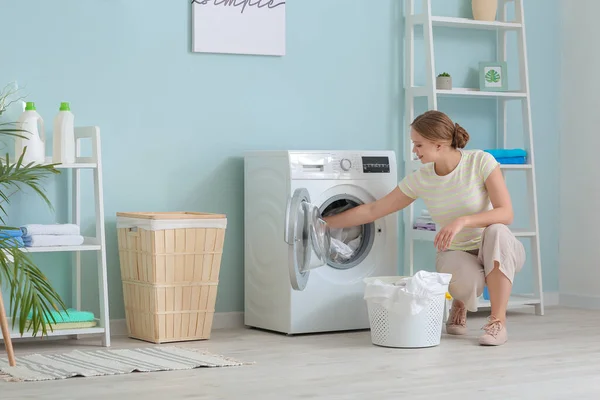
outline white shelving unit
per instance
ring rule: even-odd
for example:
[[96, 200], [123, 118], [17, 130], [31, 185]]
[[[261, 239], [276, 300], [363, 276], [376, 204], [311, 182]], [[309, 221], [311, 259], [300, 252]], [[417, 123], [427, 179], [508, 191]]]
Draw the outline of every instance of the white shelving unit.
[[[499, 13], [498, 21], [479, 21], [466, 18], [445, 17], [432, 15], [431, 0], [422, 0], [422, 13], [415, 14], [415, 0], [405, 0], [405, 57], [407, 61], [405, 81], [406, 103], [406, 116], [408, 123], [415, 118], [415, 98], [426, 97], [428, 110], [437, 110], [439, 97], [463, 97], [496, 99], [498, 104], [497, 109], [497, 148], [507, 148], [507, 120], [506, 101], [519, 101], [521, 105], [528, 164], [522, 165], [500, 165], [504, 174], [508, 171], [521, 171], [526, 174], [528, 191], [529, 223], [530, 229], [512, 231], [519, 237], [531, 240], [531, 259], [534, 277], [534, 293], [525, 295], [512, 294], [508, 307], [520, 307], [533, 304], [537, 315], [543, 315], [544, 308], [540, 254], [537, 198], [535, 176], [534, 151], [531, 119], [526, 40], [523, 0], [498, 0]], [[520, 90], [499, 92], [491, 91], [481, 91], [477, 88], [454, 88], [450, 90], [440, 90], [436, 88], [436, 80], [433, 27], [445, 27], [461, 29], [495, 30], [497, 35], [497, 61], [507, 61], [507, 32], [513, 31], [517, 33], [520, 79]], [[404, 212], [406, 263], [412, 276], [414, 268], [414, 241], [434, 241], [436, 232], [413, 230], [414, 206], [412, 205]], [[423, 26], [426, 66], [426, 86], [415, 86], [414, 61], [415, 36], [414, 29], [418, 25]], [[405, 129], [404, 145], [405, 149], [404, 159], [407, 173], [422, 167], [421, 163], [412, 157], [412, 146], [409, 129]], [[515, 21], [507, 21], [507, 8], [509, 3], [514, 3]], [[482, 299], [480, 304], [482, 308], [489, 307], [489, 302]]]
[[[70, 252], [74, 253], [73, 272], [73, 290], [72, 307], [81, 311], [82, 283], [82, 268], [81, 251], [93, 251], [97, 253], [97, 261], [96, 266], [98, 274], [99, 294], [99, 313], [96, 327], [90, 328], [48, 331], [48, 336], [69, 336], [100, 335], [102, 339], [102, 346], [110, 347], [110, 333], [107, 273], [105, 238], [103, 190], [101, 159], [100, 129], [92, 125], [91, 127], [75, 127], [75, 134], [77, 155], [75, 164], [64, 164], [56, 166], [57, 169], [72, 171], [72, 202], [71, 223], [81, 226], [81, 170], [89, 169], [93, 171], [95, 207], [95, 224], [96, 228], [95, 237], [85, 237], [83, 245], [76, 246], [28, 247], [22, 250], [31, 253]], [[91, 157], [81, 157], [82, 141], [91, 141]], [[31, 332], [26, 332], [22, 337], [15, 326], [15, 330], [11, 332], [11, 339], [32, 338]], [[49, 158], [48, 164], [52, 163]]]

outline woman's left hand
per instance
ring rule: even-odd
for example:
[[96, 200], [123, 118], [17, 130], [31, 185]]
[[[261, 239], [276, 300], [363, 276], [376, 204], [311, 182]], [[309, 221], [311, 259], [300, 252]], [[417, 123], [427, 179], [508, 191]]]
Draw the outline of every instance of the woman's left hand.
[[465, 226], [467, 224], [463, 218], [459, 217], [451, 223], [447, 225], [439, 231], [435, 238], [434, 242], [434, 246], [440, 251], [444, 251], [448, 249], [454, 238]]

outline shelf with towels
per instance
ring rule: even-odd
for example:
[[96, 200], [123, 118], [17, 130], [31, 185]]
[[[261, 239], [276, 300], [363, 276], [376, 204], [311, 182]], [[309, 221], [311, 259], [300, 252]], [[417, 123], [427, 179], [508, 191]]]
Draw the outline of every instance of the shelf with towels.
[[80, 245], [70, 246], [51, 246], [29, 247], [24, 247], [20, 248], [22, 251], [30, 253], [59, 252], [66, 252], [89, 251], [95, 251], [103, 249], [100, 242], [94, 238], [90, 237], [84, 237], [84, 243]]
[[[504, 164], [500, 163], [500, 169], [503, 170], [523, 170], [532, 169], [532, 165], [528, 163], [524, 164]], [[422, 168], [425, 164], [421, 163], [421, 161], [417, 160], [413, 160], [409, 162], [410, 166], [413, 171]]]
[[[518, 303], [534, 305], [536, 315], [544, 315], [542, 271], [540, 252], [540, 233], [538, 219], [538, 195], [536, 187], [533, 130], [531, 116], [530, 91], [523, 0], [510, 0], [499, 2], [497, 17], [492, 21], [483, 21], [474, 19], [432, 15], [432, 0], [421, 0], [421, 7], [416, 7], [416, 0], [404, 1], [406, 65], [403, 86], [406, 94], [405, 115], [407, 121], [413, 121], [417, 110], [426, 104], [426, 110], [439, 110], [442, 98], [496, 101], [494, 112], [490, 117], [495, 124], [494, 132], [496, 148], [485, 150], [494, 156], [503, 175], [523, 175], [516, 178], [526, 186], [528, 195], [519, 199], [528, 209], [528, 221], [523, 223], [528, 229], [511, 229], [518, 238], [529, 239], [530, 247], [528, 257], [531, 261], [533, 297], [509, 302], [510, 307]], [[495, 31], [495, 43], [492, 49], [496, 56], [492, 58], [499, 62], [508, 62], [507, 46], [508, 34], [516, 34], [518, 55], [515, 64], [519, 72], [519, 85], [508, 90], [504, 88], [472, 87], [453, 87], [449, 90], [438, 88], [436, 76], [436, 55], [435, 35], [436, 27], [476, 29], [485, 29]], [[405, 236], [405, 274], [413, 275], [415, 263], [415, 241], [434, 241], [437, 232], [423, 229], [416, 229], [415, 206], [412, 202], [403, 212]], [[413, 144], [411, 139], [409, 125], [405, 124], [403, 132], [405, 174], [421, 169], [424, 165], [413, 157]], [[513, 102], [521, 108], [522, 123], [520, 131], [509, 128], [507, 108]], [[416, 71], [424, 72], [425, 81], [416, 83]], [[521, 143], [523, 148], [508, 148], [510, 142]], [[422, 49], [417, 52], [424, 57], [415, 57], [417, 44], [422, 44]], [[520, 133], [520, 141], [513, 141], [512, 136]], [[509, 13], [509, 2], [513, 5], [514, 11]], [[427, 228], [427, 224], [420, 224], [423, 228]], [[422, 32], [415, 30], [417, 25]], [[509, 14], [513, 14], [514, 18], [509, 18]], [[517, 196], [512, 201], [517, 202]]]
[[[49, 326], [47, 332], [47, 336], [50, 337], [66, 336], [79, 335], [88, 335], [92, 334], [96, 335], [105, 333], [105, 328], [97, 326], [90, 328], [79, 328], [59, 329], [51, 330]], [[18, 325], [13, 328], [12, 326], [12, 322], [9, 318], [8, 322], [11, 339], [34, 338], [32, 331], [26, 330], [23, 335], [19, 334]], [[42, 333], [38, 333], [36, 337], [40, 337]], [[0, 334], [0, 343], [2, 338]]]
[[[101, 346], [110, 347], [110, 335], [107, 264], [106, 259], [104, 207], [100, 131], [97, 126], [75, 127], [75, 134], [77, 154], [74, 163], [68, 164], [59, 164], [54, 167], [62, 172], [69, 172], [71, 199], [70, 205], [71, 213], [68, 224], [76, 225], [77, 229], [73, 230], [68, 227], [44, 227], [29, 225], [23, 226], [20, 246], [24, 244], [31, 246], [18, 248], [25, 253], [40, 253], [73, 252], [72, 295], [71, 304], [73, 309], [82, 310], [83, 277], [82, 272], [82, 251], [98, 251], [95, 264], [98, 274], [98, 306], [99, 310], [96, 327], [47, 330], [47, 336], [68, 336], [99, 335], [101, 339]], [[83, 224], [81, 215], [82, 207], [82, 169], [91, 169], [91, 176], [93, 183], [93, 189], [95, 233], [94, 237], [83, 236], [83, 243], [79, 227]], [[37, 237], [38, 240], [27, 240], [37, 235], [41, 236], [50, 235], [78, 235], [78, 239], [74, 241], [55, 241]], [[9, 339], [33, 338], [32, 332], [26, 331], [22, 336], [18, 331], [18, 325], [10, 330]], [[90, 149], [91, 156], [82, 157], [81, 152], [82, 147]], [[50, 158], [46, 158], [44, 164], [54, 164]], [[82, 146], [84, 140], [88, 142], [85, 147]], [[15, 236], [6, 232], [11, 238]], [[11, 339], [8, 344], [12, 346]], [[42, 336], [39, 331], [38, 337]]]

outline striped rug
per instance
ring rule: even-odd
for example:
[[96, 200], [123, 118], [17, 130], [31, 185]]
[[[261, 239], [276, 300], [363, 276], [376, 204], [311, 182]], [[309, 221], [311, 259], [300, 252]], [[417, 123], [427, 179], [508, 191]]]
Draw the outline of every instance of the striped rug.
[[0, 358], [0, 373], [5, 375], [6, 380], [17, 381], [38, 381], [64, 379], [74, 377], [85, 377], [124, 374], [135, 372], [147, 372], [185, 370], [197, 368], [206, 368], [240, 366], [244, 363], [216, 355], [172, 346], [157, 346], [129, 349], [104, 349], [92, 351], [81, 351], [77, 350], [65, 353], [55, 354], [34, 354], [17, 357], [17, 367], [9, 367], [7, 357]]

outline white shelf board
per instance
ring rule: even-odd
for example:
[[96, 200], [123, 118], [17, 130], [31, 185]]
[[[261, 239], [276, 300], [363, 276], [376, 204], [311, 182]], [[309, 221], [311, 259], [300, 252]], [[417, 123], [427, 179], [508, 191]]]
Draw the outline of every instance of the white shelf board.
[[[89, 162], [91, 158], [78, 158], [75, 163], [64, 164], [60, 164], [55, 166], [56, 169], [84, 169], [97, 168], [97, 162]], [[53, 164], [57, 164], [53, 162], [51, 157], [46, 157], [44, 164], [48, 165]], [[94, 159], [90, 161], [95, 161]]]
[[[52, 331], [48, 328], [47, 336], [50, 337], [62, 336], [77, 335], [82, 335], [101, 334], [105, 332], [105, 329], [101, 327], [95, 327], [91, 328], [71, 329], [57, 330]], [[34, 337], [31, 331], [26, 331], [21, 337], [18, 326], [14, 326], [14, 330], [10, 324], [9, 326], [11, 330], [10, 335], [12, 339], [30, 338]], [[39, 339], [42, 335], [40, 330], [35, 337]]]
[[[503, 170], [527, 170], [532, 169], [532, 165], [530, 164], [500, 164], [500, 168]], [[409, 164], [409, 168], [406, 168], [413, 171], [417, 170], [421, 168], [427, 164], [423, 164], [418, 160], [411, 160], [407, 163]]]
[[[514, 99], [527, 98], [527, 92], [513, 91], [482, 91], [477, 88], [461, 88], [457, 87], [450, 90], [435, 89], [434, 93], [438, 96], [453, 97], [480, 97]], [[410, 88], [409, 93], [416, 97], [424, 97], [428, 95], [428, 91], [426, 87], [415, 86]]]
[[495, 30], [499, 29], [504, 30], [516, 30], [522, 28], [522, 24], [513, 22], [489, 21], [481, 21], [472, 19], [438, 16], [432, 16], [431, 20], [433, 25], [437, 27], [449, 27], [473, 29]]
[[532, 169], [532, 165], [530, 164], [501, 164], [500, 167], [501, 169], [506, 170], [523, 170]]
[[[54, 168], [59, 169], [93, 169], [97, 168], [97, 162], [89, 162], [79, 162], [68, 164], [59, 164], [54, 166]], [[46, 158], [45, 162], [41, 165], [50, 165], [54, 164], [51, 158]], [[17, 160], [13, 159], [9, 159], [10, 164], [16, 164]], [[2, 164], [6, 164], [6, 160], [0, 158], [0, 162], [2, 162]]]
[[[438, 231], [433, 231], [419, 230], [413, 228], [411, 234], [413, 240], [425, 241], [429, 241], [433, 242]], [[534, 231], [523, 229], [510, 229], [516, 237], [534, 237], [537, 235]]]
[[[511, 295], [508, 303], [508, 307], [511, 308], [540, 304], [541, 300], [532, 296], [520, 295]], [[486, 300], [482, 297], [479, 302], [478, 307], [483, 308], [488, 308], [492, 306], [489, 300]]]
[[55, 168], [58, 169], [92, 169], [97, 168], [97, 164], [95, 163], [75, 163], [73, 164], [64, 164], [56, 165]]
[[430, 231], [414, 229], [413, 227], [411, 234], [413, 240], [424, 241], [429, 241], [433, 242], [437, 233], [437, 231]]
[[21, 248], [22, 251], [30, 253], [62, 252], [90, 251], [94, 251], [101, 250], [101, 246], [95, 238], [85, 237], [83, 245], [75, 246], [59, 246], [37, 247], [27, 247]]

